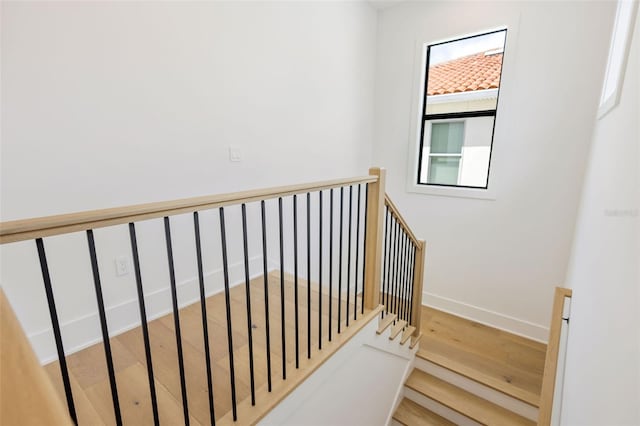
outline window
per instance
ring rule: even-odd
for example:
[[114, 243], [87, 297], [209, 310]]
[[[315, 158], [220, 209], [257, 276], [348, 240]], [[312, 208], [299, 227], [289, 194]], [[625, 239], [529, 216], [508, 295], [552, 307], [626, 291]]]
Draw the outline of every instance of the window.
[[426, 69], [417, 180], [418, 185], [461, 187], [487, 189], [491, 154], [501, 76], [504, 49], [507, 29], [503, 29], [478, 35], [426, 45]]

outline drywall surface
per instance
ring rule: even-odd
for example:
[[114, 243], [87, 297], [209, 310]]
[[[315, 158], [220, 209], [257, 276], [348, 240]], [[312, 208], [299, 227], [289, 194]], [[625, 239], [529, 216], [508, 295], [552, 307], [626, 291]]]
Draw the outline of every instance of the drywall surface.
[[[2, 102], [1, 215], [3, 221], [70, 212], [365, 174], [371, 162], [376, 12], [368, 4], [323, 2], [2, 2]], [[96, 304], [85, 234], [44, 239], [66, 346], [71, 351], [98, 338]], [[54, 356], [49, 321], [35, 246], [33, 242], [2, 246], [2, 286], [43, 361]], [[114, 332], [132, 325], [138, 314], [134, 275], [115, 276], [114, 258], [122, 255], [132, 261], [127, 225], [96, 230], [96, 245], [110, 327]], [[168, 266], [162, 219], [137, 224], [143, 283], [151, 317], [170, 309]], [[178, 294], [181, 305], [198, 296], [193, 219], [188, 215], [171, 219]], [[217, 292], [222, 285], [219, 215], [215, 210], [201, 215], [206, 292]], [[240, 208], [226, 208], [231, 283], [243, 281]], [[250, 275], [262, 273], [259, 204], [248, 205]], [[277, 249], [277, 229], [272, 226], [278, 203], [267, 201], [269, 250]], [[230, 161], [229, 147], [240, 153], [241, 162]]]
[[329, 359], [325, 363], [267, 415], [259, 424], [264, 425], [290, 425], [294, 426], [331, 425], [380, 425], [385, 424], [393, 408], [407, 372], [412, 366], [412, 362], [417, 348], [410, 350], [407, 344], [401, 346], [397, 339], [389, 342], [388, 331], [380, 335], [376, 335], [378, 320], [373, 320]]
[[[429, 305], [543, 341], [547, 339], [554, 286], [564, 283], [581, 188], [605, 64], [615, 4], [606, 2], [405, 2], [378, 12], [374, 162], [388, 169], [387, 189], [418, 236], [427, 240], [424, 300]], [[496, 28], [502, 26], [508, 29], [489, 181], [496, 200], [488, 200], [407, 193], [407, 171], [413, 158], [414, 141], [410, 139], [420, 124], [415, 106], [421, 70], [420, 45]]]
[[573, 291], [561, 419], [562, 425], [640, 425], [640, 266], [640, 134], [638, 120], [640, 116], [640, 16], [636, 16], [635, 28], [619, 105], [596, 123], [595, 130], [567, 282]]

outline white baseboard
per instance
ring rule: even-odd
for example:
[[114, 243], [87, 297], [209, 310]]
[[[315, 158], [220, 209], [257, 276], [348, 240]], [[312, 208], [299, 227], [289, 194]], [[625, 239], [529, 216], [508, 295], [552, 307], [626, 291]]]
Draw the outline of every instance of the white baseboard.
[[549, 330], [547, 327], [489, 310], [427, 292], [423, 292], [423, 304], [436, 309], [467, 319], [502, 330], [533, 340], [546, 344], [548, 340]]
[[[60, 324], [64, 347], [67, 355], [77, 352], [102, 341], [101, 331], [98, 311]], [[137, 297], [105, 308], [109, 331], [111, 337], [121, 334], [140, 325], [140, 317]], [[29, 334], [28, 337], [36, 354], [43, 365], [58, 359], [57, 355], [52, 327], [43, 330]], [[148, 321], [164, 316], [172, 312], [172, 304], [169, 286], [158, 290], [145, 294], [145, 306]], [[184, 307], [200, 301], [198, 279], [194, 277], [176, 284], [179, 297], [179, 306]], [[222, 268], [205, 273], [205, 293], [207, 298], [224, 290], [222, 277], [223, 273]], [[242, 261], [229, 265], [230, 286], [234, 286], [244, 283], [244, 265]], [[262, 256], [256, 256], [249, 259], [250, 270], [262, 271], [262, 260]], [[262, 275], [261, 271], [250, 277], [255, 278]]]

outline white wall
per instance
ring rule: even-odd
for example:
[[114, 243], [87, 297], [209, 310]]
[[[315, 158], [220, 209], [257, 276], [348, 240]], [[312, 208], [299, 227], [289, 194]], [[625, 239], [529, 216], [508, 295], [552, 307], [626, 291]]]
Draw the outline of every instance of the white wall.
[[588, 170], [582, 195], [579, 217], [567, 282], [573, 291], [562, 413], [562, 425], [640, 425], [640, 250], [640, 134], [638, 125], [640, 88], [640, 15], [637, 15], [620, 104], [596, 123]]
[[[564, 283], [580, 191], [607, 52], [609, 35], [615, 4], [606, 2], [405, 2], [380, 11], [378, 17], [374, 162], [388, 168], [388, 190], [417, 234], [427, 242], [424, 303], [541, 340], [546, 340], [554, 286]], [[508, 27], [489, 185], [495, 192], [495, 201], [406, 193], [405, 187], [414, 99], [418, 94], [414, 83], [420, 60], [416, 55], [416, 45], [502, 26]]]
[[[3, 221], [45, 215], [362, 174], [371, 166], [376, 12], [364, 3], [292, 2], [2, 2], [2, 102], [1, 215]], [[46, 240], [65, 341], [71, 349], [98, 337], [95, 303], [85, 237], [80, 234]], [[2, 247], [2, 285], [43, 360], [51, 355], [50, 326], [33, 242]], [[113, 257], [130, 253], [126, 226], [96, 231], [99, 260], [112, 331], [129, 327], [137, 316], [133, 275], [115, 277]], [[164, 312], [169, 306], [167, 265], [161, 220], [138, 225], [144, 284], [151, 314]], [[182, 284], [179, 298], [185, 303], [197, 295], [192, 221], [188, 216], [173, 220], [177, 281]], [[217, 211], [201, 217], [208, 291], [221, 287]], [[228, 218], [232, 282], [242, 279], [239, 209], [230, 209]], [[250, 239], [251, 274], [260, 273], [261, 261], [259, 239]], [[228, 152], [230, 144], [240, 148], [243, 161], [230, 163]], [[257, 230], [258, 206], [252, 205], [249, 214], [249, 227]], [[269, 202], [270, 215], [276, 215], [276, 203]], [[271, 226], [270, 242], [277, 231]]]
[[259, 422], [260, 425], [321, 426], [383, 425], [388, 423], [402, 397], [403, 384], [413, 368], [413, 361], [417, 347], [410, 349], [407, 344], [400, 345], [397, 338], [393, 341], [389, 340], [389, 330], [379, 336], [375, 331], [379, 321], [375, 318], [355, 335]]

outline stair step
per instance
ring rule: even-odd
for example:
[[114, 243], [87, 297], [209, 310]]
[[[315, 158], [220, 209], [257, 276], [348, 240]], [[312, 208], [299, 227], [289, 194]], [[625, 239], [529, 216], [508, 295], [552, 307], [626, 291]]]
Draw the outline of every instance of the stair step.
[[416, 328], [413, 326], [408, 326], [404, 331], [402, 335], [400, 343], [403, 345], [407, 342], [407, 341], [412, 335]]
[[485, 425], [520, 425], [535, 426], [536, 423], [457, 387], [437, 378], [418, 369], [414, 369], [404, 385], [409, 388], [473, 420]]
[[407, 322], [403, 320], [400, 320], [396, 322], [396, 324], [392, 327], [389, 338], [390, 340], [394, 340], [407, 324]]
[[393, 419], [406, 426], [454, 426], [456, 424], [438, 415], [416, 403], [404, 397], [393, 415]]
[[396, 318], [396, 314], [387, 314], [380, 322], [379, 326], [376, 332], [378, 334], [382, 334], [393, 322]]
[[[524, 383], [522, 377], [523, 373], [519, 371], [517, 373], [511, 372], [505, 367], [500, 367], [495, 363], [473, 354], [464, 353], [456, 348], [437, 341], [433, 339], [427, 339], [425, 344], [417, 352], [418, 357], [454, 372], [538, 408], [540, 397], [539, 392], [534, 392], [523, 387], [536, 388], [533, 384]], [[535, 381], [532, 377], [531, 382]]]

